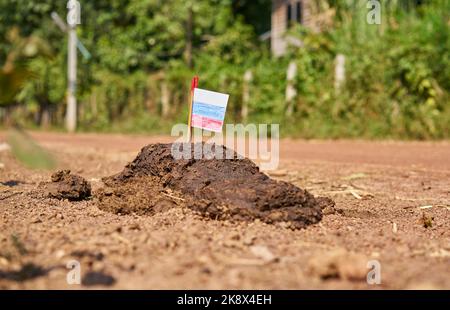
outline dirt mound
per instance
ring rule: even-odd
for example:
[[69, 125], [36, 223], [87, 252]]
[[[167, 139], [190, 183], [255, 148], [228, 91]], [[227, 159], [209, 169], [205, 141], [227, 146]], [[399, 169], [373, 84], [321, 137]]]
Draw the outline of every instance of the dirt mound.
[[[100, 208], [118, 213], [148, 213], [182, 204], [210, 218], [220, 219], [252, 220], [257, 218], [267, 223], [283, 222], [293, 228], [301, 228], [320, 221], [322, 217], [322, 208], [335, 204], [329, 198], [315, 198], [309, 193], [289, 183], [275, 180], [260, 172], [258, 167], [248, 159], [240, 159], [233, 151], [230, 159], [219, 159], [213, 154], [220, 154], [224, 157], [230, 150], [215, 145], [197, 144], [153, 144], [144, 147], [134, 161], [128, 164], [121, 173], [104, 179], [106, 187], [96, 194]], [[179, 150], [186, 150], [192, 159], [174, 159], [171, 152], [172, 148]]]
[[48, 197], [60, 199], [66, 199], [74, 201], [81, 200], [91, 197], [91, 186], [83, 177], [76, 175], [71, 174], [69, 170], [62, 170], [54, 173], [51, 177], [51, 182], [43, 182], [39, 184], [39, 189], [43, 191]]

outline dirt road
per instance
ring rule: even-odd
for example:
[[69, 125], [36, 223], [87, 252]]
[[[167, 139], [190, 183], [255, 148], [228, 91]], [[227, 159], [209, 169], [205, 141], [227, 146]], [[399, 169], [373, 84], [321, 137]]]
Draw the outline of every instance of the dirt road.
[[[390, 142], [281, 140], [280, 168], [271, 174], [275, 178], [291, 182], [315, 195], [331, 197], [336, 203], [335, 209], [326, 211], [320, 223], [301, 230], [293, 230], [256, 221], [250, 223], [209, 220], [182, 208], [157, 213], [151, 216], [119, 215], [100, 210], [93, 201], [69, 202], [43, 197], [36, 189], [39, 182], [49, 180], [51, 172], [27, 170], [15, 161], [8, 150], [0, 151], [0, 260], [0, 288], [13, 289], [22, 288], [41, 289], [45, 288], [76, 289], [92, 288], [201, 289], [264, 289], [355, 288], [359, 289], [412, 288], [450, 289], [450, 142]], [[89, 134], [70, 135], [51, 133], [32, 133], [33, 137], [54, 153], [58, 160], [58, 168], [69, 169], [90, 181], [95, 191], [102, 186], [101, 178], [118, 172], [135, 157], [140, 148], [149, 143], [171, 141], [171, 137], [154, 137]], [[82, 285], [67, 284], [68, 264], [79, 262]], [[368, 285], [367, 281], [369, 265], [379, 278], [381, 284]], [[0, 133], [0, 144], [4, 139], [4, 133]]]

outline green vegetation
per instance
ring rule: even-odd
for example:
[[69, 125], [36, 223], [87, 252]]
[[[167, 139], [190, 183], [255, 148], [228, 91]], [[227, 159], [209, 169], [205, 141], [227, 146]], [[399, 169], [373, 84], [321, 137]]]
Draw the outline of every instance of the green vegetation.
[[[93, 57], [89, 61], [79, 57], [78, 92], [80, 130], [93, 131], [150, 132], [167, 133], [175, 122], [185, 122], [187, 115], [187, 103], [191, 76], [200, 75], [200, 87], [230, 93], [231, 97], [226, 122], [281, 123], [281, 134], [305, 137], [345, 137], [439, 139], [450, 138], [450, 0], [421, 1], [422, 5], [412, 5], [419, 1], [401, 0], [382, 1], [382, 25], [369, 25], [366, 21], [366, 1], [352, 0], [317, 0], [317, 13], [331, 12], [330, 24], [319, 33], [297, 26], [290, 29], [290, 36], [301, 38], [304, 48], [292, 48], [281, 58], [272, 58], [268, 43], [260, 41], [258, 35], [270, 28], [270, 0], [229, 0], [109, 0], [81, 1], [82, 15], [78, 35]], [[23, 39], [36, 38], [45, 42], [52, 56], [39, 53], [23, 60], [18, 68], [25, 68], [33, 75], [21, 82], [14, 96], [0, 102], [2, 118], [11, 117], [25, 126], [50, 126], [62, 129], [65, 105], [67, 38], [51, 21], [50, 12], [55, 11], [64, 18], [66, 13], [66, 1], [0, 0], [0, 70], [14, 49], [14, 43], [6, 39], [15, 26]], [[292, 116], [286, 116], [286, 71], [290, 61], [295, 61], [299, 70], [294, 84], [297, 92]], [[337, 54], [346, 55], [346, 82], [338, 92], [334, 87], [334, 63]], [[248, 120], [241, 119], [244, 72], [252, 69]], [[0, 71], [0, 99], [11, 88], [4, 80]], [[163, 110], [163, 87], [169, 95], [169, 109]]]

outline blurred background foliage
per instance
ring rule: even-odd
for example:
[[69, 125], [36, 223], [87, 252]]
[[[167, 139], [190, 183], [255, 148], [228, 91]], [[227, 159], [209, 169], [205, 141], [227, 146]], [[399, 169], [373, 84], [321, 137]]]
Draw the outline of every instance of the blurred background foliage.
[[[302, 39], [303, 48], [291, 47], [285, 56], [277, 58], [271, 56], [269, 42], [259, 40], [261, 34], [270, 30], [271, 0], [265, 0], [81, 0], [81, 23], [77, 35], [93, 56], [88, 61], [79, 56], [78, 75], [79, 131], [97, 131], [169, 133], [172, 124], [186, 121], [190, 80], [194, 74], [200, 75], [200, 87], [228, 93], [231, 97], [226, 122], [248, 122], [281, 123], [281, 134], [311, 138], [362, 137], [369, 138], [437, 139], [450, 137], [450, 0], [421, 1], [403, 0], [382, 1], [382, 24], [378, 26], [366, 23], [366, 1], [352, 0], [317, 0], [317, 11], [333, 11], [329, 25], [319, 33], [297, 26], [290, 29], [290, 35]], [[40, 0], [0, 0], [0, 115], [3, 125], [10, 120], [29, 128], [63, 128], [65, 109], [67, 38], [52, 22], [50, 15], [55, 10], [64, 20], [66, 15], [66, 1]], [[294, 82], [297, 94], [292, 115], [286, 115], [285, 91], [287, 66], [292, 61], [296, 61], [298, 73]], [[338, 92], [334, 87], [334, 63], [337, 54], [346, 55], [346, 82]], [[243, 82], [245, 70], [252, 70], [253, 79], [249, 87], [248, 118], [242, 120]]]

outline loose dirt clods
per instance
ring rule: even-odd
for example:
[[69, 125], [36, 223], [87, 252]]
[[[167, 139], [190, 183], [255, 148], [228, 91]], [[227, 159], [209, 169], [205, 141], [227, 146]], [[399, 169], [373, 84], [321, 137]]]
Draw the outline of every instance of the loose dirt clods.
[[[174, 145], [170, 144], [152, 144], [143, 148], [137, 157], [118, 174], [104, 179], [105, 187], [96, 194], [99, 208], [117, 213], [127, 213], [134, 212], [140, 214], [152, 213], [179, 205], [185, 206], [209, 218], [218, 219], [253, 220], [258, 218], [267, 223], [283, 223], [285, 227], [300, 228], [319, 222], [322, 217], [322, 208], [334, 206], [334, 202], [327, 198], [315, 198], [308, 192], [286, 182], [273, 180], [266, 175], [249, 159], [240, 159], [235, 152], [231, 159], [216, 159], [214, 155], [216, 151], [216, 145], [209, 145], [200, 156], [195, 153], [200, 145], [191, 145], [191, 159], [174, 159], [171, 152], [172, 147], [183, 149], [187, 144]], [[223, 152], [230, 152], [223, 147]]]
[[429, 228], [433, 226], [433, 222], [434, 218], [428, 215], [424, 212], [423, 211], [422, 216], [419, 221], [419, 223], [423, 225], [424, 228]]
[[66, 199], [74, 201], [81, 200], [91, 197], [91, 186], [83, 177], [76, 175], [71, 174], [69, 170], [62, 170], [54, 173], [51, 177], [51, 182], [43, 182], [39, 184], [39, 188], [44, 191], [47, 196], [52, 198], [61, 199]]

